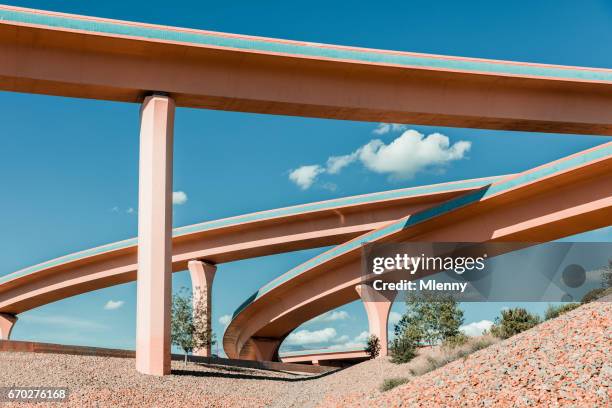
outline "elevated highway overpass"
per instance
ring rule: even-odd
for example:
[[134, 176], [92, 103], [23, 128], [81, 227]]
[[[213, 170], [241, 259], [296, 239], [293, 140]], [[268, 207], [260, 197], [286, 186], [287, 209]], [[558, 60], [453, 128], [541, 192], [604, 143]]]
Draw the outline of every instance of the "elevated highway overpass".
[[[413, 213], [482, 187], [502, 177], [498, 176], [382, 192], [306, 204], [243, 215], [173, 229], [172, 271], [187, 270], [190, 261], [199, 260], [212, 265], [243, 259], [297, 250], [338, 244], [380, 227], [409, 213]], [[5, 322], [14, 320], [15, 316], [33, 308], [86, 292], [136, 280], [137, 262], [137, 239], [134, 238], [71, 254], [35, 265], [0, 277], [0, 314], [4, 315]], [[208, 282], [203, 272], [190, 267], [193, 280], [199, 282], [210, 296], [212, 279]], [[0, 338], [7, 339], [12, 324], [5, 323], [5, 330], [0, 323]]]
[[[171, 273], [174, 268], [184, 268], [190, 256], [209, 256], [212, 262], [234, 259], [228, 252], [262, 254], [275, 252], [264, 245], [207, 252], [183, 246], [186, 256], [176, 261], [173, 244], [180, 246], [181, 237], [172, 238], [172, 156], [175, 107], [186, 107], [349, 120], [577, 134], [612, 135], [612, 70], [446, 56], [342, 46], [231, 34], [75, 15], [0, 5], [0, 90], [135, 103], [140, 103], [139, 235], [137, 257], [134, 245], [117, 246], [115, 260], [89, 268], [83, 262], [73, 276], [73, 286], [61, 282], [69, 275], [57, 273], [58, 281], [45, 277], [54, 289], [29, 288], [42, 291], [40, 296], [29, 296], [24, 292], [1, 300], [0, 309], [15, 312], [94, 288], [89, 277], [79, 283], [79, 272], [107, 285], [131, 280], [138, 272], [136, 368], [142, 373], [162, 375], [170, 372], [170, 322]], [[14, 288], [28, 279], [14, 275], [1, 285]], [[0, 323], [0, 330], [7, 331], [13, 318], [9, 314]], [[364, 231], [345, 230], [345, 239]], [[319, 241], [320, 245], [340, 243], [326, 238]], [[276, 250], [282, 250], [284, 243], [276, 242]], [[300, 246], [290, 242], [285, 250]], [[303, 243], [309, 239], [294, 239]]]
[[261, 288], [239, 307], [225, 332], [223, 340], [224, 350], [230, 358], [269, 360], [277, 359], [279, 346], [289, 333], [303, 323], [321, 314], [360, 298], [364, 301], [369, 320], [370, 333], [377, 335], [381, 342], [381, 353], [386, 355], [388, 314], [395, 294], [381, 293], [362, 283], [361, 248], [363, 243], [404, 242], [519, 242], [532, 243], [545, 242], [607, 226], [612, 225], [612, 142], [610, 142], [527, 171], [502, 178], [478, 189], [435, 206], [409, 215], [337, 246], [287, 272]]

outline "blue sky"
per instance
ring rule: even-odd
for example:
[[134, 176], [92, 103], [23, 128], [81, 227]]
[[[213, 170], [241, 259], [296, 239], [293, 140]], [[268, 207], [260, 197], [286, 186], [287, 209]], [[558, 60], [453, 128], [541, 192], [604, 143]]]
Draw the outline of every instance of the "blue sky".
[[[407, 126], [426, 135], [438, 132], [448, 137], [451, 145], [459, 141], [470, 142], [470, 149], [443, 166], [430, 166], [409, 178], [393, 177], [393, 173], [377, 173], [370, 162], [357, 160], [337, 174], [323, 173], [305, 190], [289, 180], [290, 171], [305, 165], [322, 165], [331, 156], [347, 155], [377, 138], [387, 145], [403, 133], [375, 134], [378, 124], [182, 109], [176, 115], [174, 190], [186, 192], [187, 202], [174, 207], [174, 225], [179, 226], [227, 216], [355, 194], [469, 178], [517, 172], [610, 140], [603, 137], [540, 134], [414, 126]], [[612, 56], [602, 44], [612, 43], [612, 3], [604, 1], [575, 2], [571, 1], [516, 1], [512, 3], [421, 1], [337, 4], [328, 1], [288, 2], [233, 2], [175, 1], [171, 3], [155, 1], [137, 2], [12, 1], [13, 5], [172, 25], [319, 42], [431, 53], [612, 68]], [[2, 137], [0, 143], [0, 180], [5, 196], [0, 202], [0, 275], [67, 253], [137, 235], [137, 207], [138, 105], [18, 94], [2, 92], [0, 96], [2, 111]], [[135, 284], [127, 284], [67, 299], [23, 314], [12, 335], [16, 339], [133, 348], [135, 328]], [[218, 319], [231, 313], [246, 297], [273, 278], [324, 250], [316, 249], [220, 265], [213, 292], [215, 330], [220, 338], [224, 328]], [[362, 306], [355, 302], [340, 309], [345, 312], [308, 324], [310, 332], [333, 328], [319, 334], [328, 341], [306, 345], [313, 348], [351, 342], [368, 328]], [[465, 305], [466, 323], [493, 319], [505, 304], [475, 305]], [[580, 239], [611, 240], [612, 233], [604, 229]], [[174, 288], [190, 285], [185, 272], [174, 274]], [[107, 301], [124, 302], [116, 309], [104, 310]], [[540, 313], [546, 305], [536, 304], [529, 307]], [[401, 313], [402, 305], [396, 304], [394, 310]]]

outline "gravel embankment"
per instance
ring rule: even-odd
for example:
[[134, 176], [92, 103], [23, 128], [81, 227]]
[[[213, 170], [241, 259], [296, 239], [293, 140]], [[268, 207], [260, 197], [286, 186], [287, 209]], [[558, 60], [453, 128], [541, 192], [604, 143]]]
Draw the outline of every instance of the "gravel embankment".
[[[612, 303], [596, 302], [581, 307], [560, 317], [419, 377], [410, 376], [410, 364], [396, 365], [383, 358], [365, 362], [338, 372], [320, 377], [241, 368], [190, 364], [186, 372], [181, 362], [173, 362], [173, 376], [152, 377], [139, 374], [134, 369], [134, 360], [130, 359], [23, 353], [0, 353], [0, 386], [53, 386], [70, 388], [69, 404], [49, 404], [55, 407], [220, 407], [336, 407], [345, 406], [422, 407], [503, 406], [516, 407], [539, 406], [610, 407], [612, 398]], [[384, 393], [378, 390], [385, 378], [410, 377], [410, 383]]]
[[[133, 359], [49, 354], [19, 353], [0, 353], [0, 386], [29, 386], [68, 387], [70, 391], [68, 403], [44, 405], [55, 407], [182, 407], [260, 407], [267, 406], [291, 392], [293, 382], [305, 379], [305, 375], [223, 366], [209, 366], [190, 364], [185, 368], [182, 362], [172, 362], [173, 375], [162, 377], [145, 376], [135, 371]], [[31, 404], [37, 407], [45, 406], [42, 404]]]
[[375, 392], [366, 397], [348, 394], [341, 396], [328, 396], [320, 406], [446, 407], [612, 407], [612, 302], [595, 302], [583, 306], [558, 318], [541, 324], [532, 329], [419, 377], [412, 378], [409, 383], [382, 394]]

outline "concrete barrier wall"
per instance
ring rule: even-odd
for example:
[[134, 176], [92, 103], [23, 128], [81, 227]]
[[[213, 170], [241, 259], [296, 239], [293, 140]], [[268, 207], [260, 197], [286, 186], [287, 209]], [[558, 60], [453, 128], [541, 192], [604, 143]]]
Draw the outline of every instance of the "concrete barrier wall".
[[[135, 351], [127, 350], [92, 347], [54, 344], [24, 341], [4, 340], [0, 340], [0, 352], [26, 352], [41, 353], [64, 354], [105, 357], [128, 358], [135, 358]], [[336, 368], [292, 363], [286, 363], [266, 361], [262, 362], [254, 361], [229, 359], [217, 357], [203, 357], [190, 355], [188, 358], [190, 362], [218, 365], [267, 370], [297, 372], [312, 374], [322, 374], [336, 370]], [[182, 361], [185, 356], [178, 354], [172, 354], [172, 360]]]
[[58, 344], [7, 340], [0, 340], [0, 352], [27, 352], [42, 353], [65, 354], [108, 357], [131, 358], [135, 358], [135, 352], [130, 350], [122, 350], [82, 346], [62, 345]]

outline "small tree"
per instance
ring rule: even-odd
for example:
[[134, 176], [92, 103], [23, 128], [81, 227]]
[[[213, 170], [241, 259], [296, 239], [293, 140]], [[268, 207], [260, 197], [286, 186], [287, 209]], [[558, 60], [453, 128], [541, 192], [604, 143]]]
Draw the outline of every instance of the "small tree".
[[172, 307], [171, 336], [172, 343], [183, 350], [185, 358], [185, 366], [187, 363], [188, 353], [194, 352], [193, 350], [207, 346], [209, 344], [215, 344], [215, 340], [214, 335], [211, 331], [207, 321], [207, 309], [205, 303], [199, 297], [194, 306], [191, 293], [186, 288], [182, 288], [179, 292], [173, 296]]
[[416, 355], [416, 351], [422, 339], [422, 334], [417, 327], [413, 327], [405, 329], [401, 336], [395, 338], [392, 343], [390, 348], [391, 362], [398, 364], [406, 363], [412, 360]]
[[367, 352], [371, 359], [373, 359], [379, 356], [380, 352], [381, 346], [379, 338], [375, 335], [370, 335], [367, 341], [367, 345], [365, 351]]
[[529, 329], [540, 323], [540, 316], [529, 313], [525, 308], [515, 308], [501, 311], [501, 318], [497, 317], [494, 324], [489, 331], [491, 335], [504, 339], [506, 339], [514, 335]]
[[394, 329], [396, 337], [403, 337], [406, 330], [411, 330], [409, 337], [415, 339], [415, 334], [419, 333], [421, 337], [418, 341], [432, 346], [439, 343], [460, 335], [459, 328], [463, 322], [463, 312], [458, 306], [456, 300], [449, 296], [445, 297], [424, 293], [419, 296], [413, 295], [408, 297], [406, 301], [406, 311]]
[[453, 349], [461, 346], [465, 344], [470, 340], [468, 336], [462, 332], [459, 332], [459, 334], [455, 336], [448, 338], [447, 339], [443, 341], [442, 346], [448, 349]]

